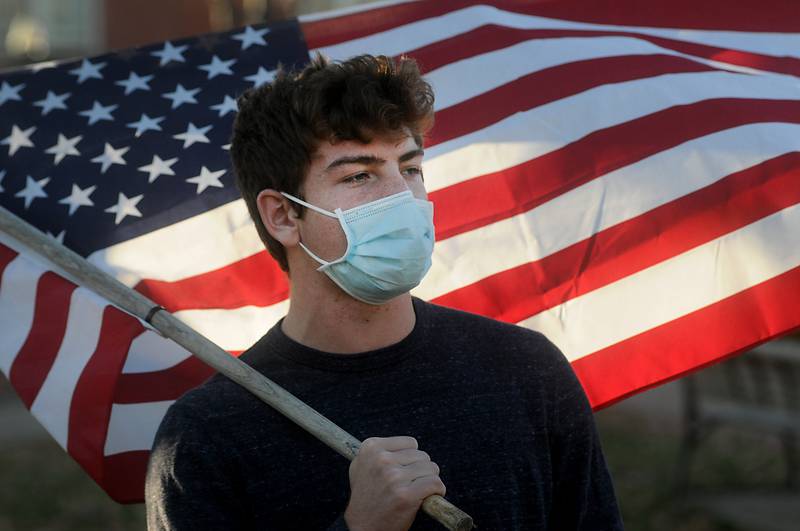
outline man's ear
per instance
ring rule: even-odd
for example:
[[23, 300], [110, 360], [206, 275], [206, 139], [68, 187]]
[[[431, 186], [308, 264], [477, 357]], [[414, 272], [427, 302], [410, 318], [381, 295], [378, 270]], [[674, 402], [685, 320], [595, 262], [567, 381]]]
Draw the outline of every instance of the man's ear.
[[265, 189], [260, 192], [256, 199], [257, 206], [261, 220], [270, 235], [285, 247], [297, 245], [300, 238], [297, 224], [298, 216], [290, 201], [279, 192], [272, 189]]

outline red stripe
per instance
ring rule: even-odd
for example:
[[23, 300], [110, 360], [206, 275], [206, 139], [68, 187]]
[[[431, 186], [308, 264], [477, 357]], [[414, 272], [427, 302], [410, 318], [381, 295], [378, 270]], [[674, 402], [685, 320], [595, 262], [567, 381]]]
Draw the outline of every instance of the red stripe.
[[517, 166], [473, 179], [430, 193], [428, 198], [435, 203], [435, 221], [437, 240], [442, 240], [530, 210], [597, 177], [693, 139], [718, 131], [750, 123], [775, 122], [800, 123], [800, 102], [779, 100], [717, 99], [669, 108], [638, 119], [592, 133], [573, 143]]
[[211, 376], [216, 371], [197, 358], [193, 356], [174, 366], [164, 370], [141, 373], [121, 374], [114, 391], [114, 403], [123, 404], [175, 400], [187, 391], [199, 385]]
[[18, 253], [12, 249], [0, 243], [0, 277], [1, 279], [6, 267], [6, 266], [18, 256]]
[[[749, 52], [734, 51], [712, 46], [659, 37], [628, 31], [613, 31], [546, 29], [520, 29], [490, 24], [460, 35], [438, 41], [427, 46], [402, 54], [413, 57], [426, 72], [475, 56], [498, 50], [530, 40], [550, 39], [574, 37], [580, 38], [627, 37], [648, 42], [660, 47], [682, 53], [710, 60], [714, 60], [736, 65], [794, 75], [800, 75], [800, 60], [789, 57], [777, 57]], [[588, 39], [585, 46], [589, 47], [593, 44]], [[684, 60], [697, 64], [685, 57]]]
[[423, 19], [442, 15], [465, 5], [480, 3], [475, 1], [470, 2], [449, 0], [439, 0], [430, 2], [414, 2], [373, 9], [350, 15], [345, 15], [301, 24], [302, 31], [309, 49], [313, 49], [333, 45], [390, 29]]
[[437, 112], [435, 126], [426, 142], [429, 147], [487, 127], [509, 116], [555, 101], [560, 100], [599, 86], [676, 73], [710, 72], [716, 69], [679, 57], [663, 55], [613, 57], [580, 61], [545, 69], [528, 75]]
[[795, 0], [770, 0], [768, 5], [754, 1], [732, 3], [724, 0], [711, 0], [700, 2], [689, 0], [675, 0], [663, 4], [643, 3], [638, 0], [609, 0], [590, 2], [561, 0], [555, 1], [491, 1], [469, 0], [438, 0], [397, 5], [301, 24], [309, 49], [333, 45], [385, 31], [423, 19], [440, 16], [459, 9], [475, 5], [495, 6], [506, 11], [558, 19], [604, 24], [652, 27], [767, 32], [800, 32], [800, 20]]
[[[176, 400], [186, 392], [198, 386], [214, 374], [214, 370], [203, 363], [199, 358], [191, 357], [167, 369], [142, 373], [126, 373], [120, 374], [113, 399], [114, 403], [123, 404]], [[229, 351], [229, 354], [239, 357], [243, 351]]]
[[127, 504], [143, 502], [144, 485], [150, 452], [142, 450], [122, 453], [104, 457], [103, 461], [104, 477], [101, 485], [111, 498], [120, 503]]
[[209, 309], [213, 308], [232, 309], [248, 305], [253, 305], [262, 307], [271, 305], [288, 298], [289, 289], [286, 275], [265, 250], [256, 254], [216, 270], [172, 282], [145, 279], [138, 284], [135, 289], [165, 307], [168, 311], [173, 312], [188, 309]]
[[486, 278], [437, 298], [434, 302], [511, 322], [518, 322], [552, 307], [601, 287], [742, 227], [789, 206], [800, 203], [800, 153], [795, 151], [731, 175], [711, 185], [606, 230], [538, 261], [522, 265]]
[[623, 341], [571, 363], [583, 385], [594, 408], [599, 409], [631, 395], [741, 352], [800, 326], [800, 266], [787, 272], [702, 309]]
[[37, 284], [32, 325], [27, 337], [12, 365], [9, 374], [10, 382], [27, 408], [31, 407], [55, 360], [64, 337], [69, 313], [71, 296], [77, 286], [52, 272], [47, 272], [41, 276]]
[[102, 486], [104, 481], [103, 464], [103, 454], [115, 385], [124, 364], [131, 342], [145, 330], [139, 320], [109, 305], [103, 312], [101, 330], [96, 349], [81, 374], [72, 397], [69, 421], [68, 451], [92, 478]]
[[796, 0], [770, 0], [766, 1], [744, 0], [733, 2], [726, 0], [671, 0], [667, 2], [643, 2], [639, 0], [595, 0], [588, 2], [581, 0], [555, 0], [540, 2], [509, 2], [509, 5], [528, 4], [527, 12], [544, 17], [559, 18], [595, 23], [672, 28], [732, 30], [760, 32], [800, 32], [800, 12]]
[[745, 67], [797, 76], [800, 76], [800, 59], [789, 57], [776, 57], [755, 53], [717, 47], [662, 38], [640, 36], [640, 38], [666, 48], [670, 48], [683, 53], [712, 60]]

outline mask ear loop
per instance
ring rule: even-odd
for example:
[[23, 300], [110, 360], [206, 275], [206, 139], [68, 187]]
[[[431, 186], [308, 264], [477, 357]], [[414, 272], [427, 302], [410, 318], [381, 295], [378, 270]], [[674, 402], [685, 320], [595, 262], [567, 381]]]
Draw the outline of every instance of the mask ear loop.
[[309, 256], [320, 264], [318, 271], [322, 271], [330, 266], [344, 261], [351, 249], [352, 245], [352, 240], [350, 232], [347, 228], [341, 208], [337, 208], [335, 212], [331, 212], [311, 204], [285, 192], [280, 193], [291, 200], [325, 216], [339, 220], [340, 225], [345, 235], [347, 244], [345, 251], [341, 257], [333, 261], [329, 262], [322, 259], [314, 253], [303, 243], [299, 242], [300, 246]]

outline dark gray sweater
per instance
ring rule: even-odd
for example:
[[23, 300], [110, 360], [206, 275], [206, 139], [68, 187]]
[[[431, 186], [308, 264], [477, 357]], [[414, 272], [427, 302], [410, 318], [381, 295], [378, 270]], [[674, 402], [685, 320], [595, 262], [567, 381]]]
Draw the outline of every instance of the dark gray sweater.
[[[277, 324], [241, 358], [361, 440], [373, 436], [412, 435], [439, 466], [449, 500], [472, 516], [481, 530], [622, 530], [612, 484], [602, 455], [588, 402], [566, 359], [544, 336], [529, 330], [414, 300], [417, 322], [411, 334], [395, 345], [363, 354], [337, 355], [314, 350], [292, 341]], [[306, 433], [233, 382], [217, 374], [199, 388], [187, 393], [170, 408], [156, 436], [145, 488], [149, 530], [291, 530], [346, 529], [342, 516], [349, 497], [348, 461]], [[444, 529], [420, 511], [411, 529]]]

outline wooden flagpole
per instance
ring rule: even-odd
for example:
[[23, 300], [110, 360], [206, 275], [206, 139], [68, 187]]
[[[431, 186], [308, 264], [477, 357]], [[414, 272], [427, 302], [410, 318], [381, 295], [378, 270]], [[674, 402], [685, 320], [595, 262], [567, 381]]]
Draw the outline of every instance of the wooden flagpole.
[[[360, 447], [360, 442], [351, 435], [281, 387], [242, 361], [228, 353], [147, 298], [123, 284], [76, 253], [19, 218], [4, 208], [0, 206], [0, 230], [49, 260], [71, 275], [81, 285], [95, 292], [114, 305], [139, 318], [148, 322], [164, 336], [174, 341], [217, 371], [239, 384], [334, 450], [350, 460], [354, 459]], [[422, 506], [423, 511], [438, 521], [449, 530], [466, 531], [474, 528], [471, 517], [437, 494], [424, 499]]]

